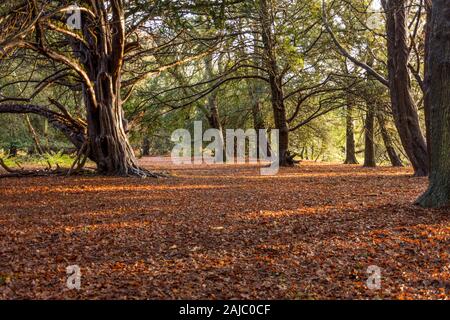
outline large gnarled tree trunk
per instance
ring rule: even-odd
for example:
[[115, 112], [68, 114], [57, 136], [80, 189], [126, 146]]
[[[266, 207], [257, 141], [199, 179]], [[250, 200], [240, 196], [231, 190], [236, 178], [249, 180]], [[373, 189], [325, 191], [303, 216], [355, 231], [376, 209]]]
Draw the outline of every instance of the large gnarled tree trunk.
[[443, 207], [450, 206], [450, 8], [448, 0], [432, 0], [432, 13], [429, 31], [429, 50], [427, 63], [429, 79], [427, 94], [427, 98], [429, 102], [429, 115], [431, 151], [431, 164], [430, 185], [426, 193], [419, 198], [418, 203], [425, 207]]
[[80, 58], [89, 79], [83, 83], [83, 96], [87, 112], [88, 138], [89, 149], [95, 159], [99, 173], [109, 175], [146, 175], [139, 167], [135, 156], [126, 134], [126, 123], [122, 107], [121, 94], [121, 73], [123, 64], [125, 45], [125, 24], [123, 1], [117, 0], [111, 2], [112, 14], [110, 18], [102, 2], [94, 1], [92, 9], [96, 15], [95, 19], [87, 14], [83, 14], [83, 20], [82, 33], [88, 45], [80, 43], [74, 43], [74, 52], [79, 45]]

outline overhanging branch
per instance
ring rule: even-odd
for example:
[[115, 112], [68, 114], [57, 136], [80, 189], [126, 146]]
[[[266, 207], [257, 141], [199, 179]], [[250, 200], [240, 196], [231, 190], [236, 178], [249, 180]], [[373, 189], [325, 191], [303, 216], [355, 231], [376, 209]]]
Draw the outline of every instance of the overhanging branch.
[[365, 63], [360, 61], [352, 56], [342, 45], [336, 37], [331, 28], [328, 21], [326, 11], [325, 0], [322, 0], [322, 15], [323, 23], [327, 32], [328, 32], [333, 42], [337, 48], [341, 55], [349, 59], [351, 62], [367, 71], [367, 72], [382, 84], [387, 87], [389, 87], [389, 81], [371, 67]]
[[79, 149], [83, 145], [86, 140], [86, 133], [87, 131], [86, 126], [83, 122], [70, 118], [63, 114], [54, 111], [42, 106], [27, 104], [0, 104], [0, 113], [23, 114], [35, 114], [46, 118], [53, 127], [63, 132], [68, 139]]

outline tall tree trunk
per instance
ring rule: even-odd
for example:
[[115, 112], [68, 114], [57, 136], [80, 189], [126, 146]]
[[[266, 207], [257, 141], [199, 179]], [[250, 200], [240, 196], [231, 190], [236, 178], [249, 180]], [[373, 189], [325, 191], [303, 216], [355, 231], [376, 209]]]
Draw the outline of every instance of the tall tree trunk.
[[[251, 110], [254, 129], [258, 132], [260, 130], [265, 130], [266, 126], [262, 112], [261, 103], [262, 95], [264, 91], [264, 87], [259, 79], [249, 79], [247, 83], [248, 87], [251, 106]], [[254, 32], [253, 47], [253, 62], [255, 66], [261, 67], [261, 62], [259, 58], [261, 54], [259, 47], [259, 42], [260, 40], [257, 32]], [[266, 155], [269, 156], [271, 155], [271, 150], [270, 145], [268, 142], [267, 145]], [[257, 149], [257, 155], [258, 159], [261, 158], [259, 147]], [[258, 75], [260, 75], [260, 70], [255, 68], [254, 72]], [[260, 146], [259, 135], [258, 133], [257, 138], [257, 145]]]
[[428, 158], [429, 166], [431, 166], [431, 145], [430, 126], [431, 128], [430, 119], [430, 95], [427, 93], [429, 89], [430, 81], [429, 66], [428, 61], [430, 46], [431, 27], [432, 7], [432, 0], [425, 0], [426, 17], [425, 34], [425, 43], [424, 66], [424, 91], [425, 95], [424, 102], [425, 117], [426, 127], [426, 140], [427, 144]]
[[405, 0], [383, 0], [383, 5], [386, 11], [387, 19], [388, 59], [389, 84], [393, 113], [396, 125], [402, 144], [415, 171], [415, 176], [427, 176], [429, 171], [427, 145], [420, 127], [417, 108], [411, 94], [411, 83], [408, 68], [409, 52], [408, 45], [407, 24]]
[[429, 86], [427, 92], [430, 110], [431, 169], [429, 189], [419, 198], [417, 202], [424, 207], [445, 207], [450, 206], [450, 7], [447, 0], [433, 0], [432, 5], [432, 12], [429, 39], [428, 69], [429, 75]]
[[395, 150], [393, 142], [390, 133], [388, 132], [383, 114], [381, 112], [377, 112], [377, 119], [385, 147], [392, 166], [396, 167], [400, 167], [404, 166], [399, 156]]
[[[220, 142], [223, 147], [223, 159], [226, 160], [227, 155], [224, 134], [219, 112], [219, 109], [217, 99], [218, 94], [217, 91], [213, 91], [208, 95], [207, 102], [207, 118], [211, 128], [217, 129], [220, 133], [219, 137], [221, 140]], [[213, 57], [214, 56], [210, 55], [205, 58], [205, 66], [207, 79], [210, 80], [214, 78]]]
[[346, 156], [344, 164], [359, 164], [356, 157], [355, 142], [354, 135], [353, 102], [352, 98], [349, 94], [347, 97], [346, 116]]
[[261, 129], [266, 129], [265, 125], [264, 120], [262, 113], [261, 106], [261, 99], [259, 93], [260, 88], [256, 85], [252, 86], [253, 85], [249, 84], [249, 93], [251, 101], [252, 120], [253, 122], [254, 129], [258, 130]]
[[366, 113], [365, 123], [364, 130], [365, 136], [364, 167], [376, 167], [375, 157], [374, 138], [374, 124], [375, 114], [372, 106], [368, 106], [368, 109]]
[[267, 0], [259, 0], [260, 8], [260, 13], [262, 40], [264, 48], [264, 57], [265, 67], [268, 71], [271, 94], [271, 99], [274, 118], [275, 128], [279, 130], [279, 139], [278, 154], [280, 166], [289, 166], [293, 164], [293, 160], [289, 154], [289, 129], [287, 121], [286, 110], [284, 102], [284, 97], [282, 79], [277, 62], [275, 47], [275, 41], [273, 31], [273, 16]]
[[[261, 105], [261, 97], [264, 91], [264, 87], [259, 79], [250, 79], [248, 82], [249, 94], [251, 101], [251, 106], [253, 123], [254, 129], [258, 130], [261, 129], [266, 129], [262, 112]], [[256, 66], [261, 67], [260, 61], [257, 57], [261, 55], [259, 48], [259, 44], [258, 41], [260, 40], [257, 33], [255, 32], [255, 36], [253, 43], [253, 62]], [[258, 75], [260, 74], [260, 70], [255, 68], [254, 72]]]

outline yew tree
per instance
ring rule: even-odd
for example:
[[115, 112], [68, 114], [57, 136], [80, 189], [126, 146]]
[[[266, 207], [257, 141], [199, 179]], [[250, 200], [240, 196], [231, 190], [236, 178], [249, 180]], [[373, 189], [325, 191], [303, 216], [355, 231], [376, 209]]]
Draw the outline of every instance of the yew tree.
[[[5, 57], [26, 60], [31, 54], [33, 61], [44, 58], [55, 72], [45, 77], [35, 86], [38, 92], [52, 85], [68, 86], [82, 96], [85, 119], [75, 119], [59, 101], [51, 100], [52, 104], [55, 108], [34, 103], [33, 98], [37, 93], [27, 98], [3, 98], [0, 104], [0, 113], [32, 113], [45, 117], [57, 128], [63, 131], [79, 150], [95, 162], [99, 173], [109, 175], [128, 175], [147, 176], [153, 174], [139, 167], [133, 150], [127, 136], [127, 122], [124, 116], [123, 107], [124, 100], [130, 96], [136, 83], [175, 65], [201, 57], [202, 53], [191, 55], [187, 52], [179, 55], [179, 59], [163, 66], [151, 65], [152, 57], [161, 49], [154, 40], [155, 36], [152, 31], [161, 29], [161, 24], [165, 13], [173, 4], [162, 4], [152, 1], [113, 0], [108, 1], [96, 0], [81, 0], [75, 8], [70, 1], [19, 1], [13, 5], [3, 4], [0, 11], [0, 29], [4, 30], [0, 38], [0, 64]], [[174, 47], [183, 40], [187, 41], [187, 36], [181, 33], [168, 35], [169, 39], [159, 39], [163, 48]]]

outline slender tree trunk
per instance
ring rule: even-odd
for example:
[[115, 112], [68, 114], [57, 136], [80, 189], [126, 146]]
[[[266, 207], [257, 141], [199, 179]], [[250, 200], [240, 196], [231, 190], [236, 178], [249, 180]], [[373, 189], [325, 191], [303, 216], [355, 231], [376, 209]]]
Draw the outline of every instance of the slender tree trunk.
[[[264, 87], [259, 79], [249, 79], [248, 84], [249, 95], [251, 103], [251, 109], [253, 124], [254, 129], [258, 132], [260, 130], [265, 130], [266, 126], [263, 115], [261, 105], [261, 96], [264, 91]], [[258, 36], [257, 32], [254, 32], [253, 49], [253, 62], [255, 66], [261, 67], [261, 63], [259, 57], [261, 55], [258, 42], [260, 40]], [[271, 154], [271, 150], [270, 145], [268, 142], [266, 153], [269, 157]], [[257, 155], [258, 159], [261, 158], [259, 147], [257, 149]], [[260, 70], [255, 68], [254, 72], [258, 75], [260, 74]], [[259, 135], [258, 133], [257, 138], [257, 145], [260, 146]]]
[[[261, 105], [261, 96], [264, 92], [264, 88], [260, 80], [256, 79], [250, 79], [248, 82], [249, 94], [251, 101], [251, 107], [252, 113], [253, 125], [256, 130], [262, 129], [266, 129], [262, 112]], [[258, 39], [256, 31], [255, 35], [253, 47], [253, 62], [256, 66], [260, 66], [260, 60], [257, 58], [260, 54], [260, 50], [258, 48]], [[257, 69], [254, 72], [259, 75], [261, 70]]]
[[376, 167], [375, 157], [374, 138], [374, 124], [375, 114], [372, 106], [368, 106], [368, 109], [366, 113], [365, 124], [364, 128], [365, 136], [364, 167]]
[[142, 147], [142, 156], [146, 157], [150, 156], [150, 140], [148, 136], [146, 136], [143, 138]]
[[427, 176], [429, 172], [427, 144], [421, 131], [417, 109], [411, 94], [411, 85], [408, 67], [409, 54], [408, 45], [407, 24], [405, 0], [382, 0], [387, 16], [388, 60], [389, 83], [393, 114], [397, 129], [406, 153], [415, 171], [415, 176]]
[[393, 142], [391, 136], [386, 127], [386, 125], [384, 117], [381, 113], [382, 112], [377, 112], [377, 119], [385, 147], [392, 166], [396, 167], [400, 167], [404, 166], [399, 156], [395, 150]]
[[428, 68], [429, 76], [429, 86], [427, 92], [427, 98], [429, 102], [430, 119], [431, 165], [430, 184], [428, 190], [417, 201], [421, 206], [437, 208], [450, 206], [450, 8], [448, 0], [433, 0], [429, 40]]
[[215, 94], [211, 94], [208, 98], [208, 109], [210, 113], [208, 116], [208, 120], [211, 127], [215, 129], [220, 130], [222, 133], [222, 127], [219, 114], [217, 103], [217, 95]]
[[[220, 130], [222, 133], [222, 125], [220, 119], [218, 106], [217, 101], [217, 91], [212, 91], [208, 96], [207, 103], [207, 107], [209, 114], [207, 115], [208, 121], [211, 127]], [[214, 78], [213, 59], [212, 55], [205, 58], [205, 68], [208, 81]]]
[[44, 125], [43, 134], [45, 147], [44, 148], [45, 150], [49, 150], [49, 123], [48, 119], [44, 118]]
[[356, 157], [355, 142], [354, 133], [353, 104], [352, 97], [348, 96], [347, 95], [346, 118], [346, 158], [344, 164], [359, 164]]
[[[221, 141], [220, 142], [223, 147], [223, 156], [225, 161], [227, 155], [226, 150], [225, 139], [222, 125], [220, 117], [218, 104], [217, 99], [217, 91], [213, 91], [208, 95], [207, 104], [207, 118], [211, 128], [217, 129], [220, 133], [220, 137]], [[214, 78], [213, 60], [213, 56], [211, 55], [205, 58], [205, 66], [207, 78], [209, 80]]]
[[264, 120], [261, 109], [261, 101], [258, 92], [257, 93], [258, 89], [256, 86], [251, 86], [249, 87], [251, 102], [252, 117], [254, 129], [258, 130], [261, 129], [265, 129], [265, 125]]
[[[261, 94], [262, 88], [259, 83], [256, 83], [249, 81], [248, 84], [252, 115], [253, 126], [256, 131], [259, 132], [259, 130], [265, 130], [266, 128], [261, 108]], [[267, 145], [266, 155], [269, 156], [271, 155], [271, 148], [269, 142]], [[259, 148], [258, 146], [257, 153], [258, 159], [261, 157]], [[259, 135], [258, 133], [257, 140], [257, 144], [259, 147]]]
[[279, 70], [276, 57], [273, 29], [273, 21], [271, 11], [267, 0], [259, 0], [260, 5], [260, 9], [262, 33], [262, 40], [264, 48], [264, 58], [265, 66], [268, 72], [271, 92], [271, 97], [275, 128], [279, 130], [279, 154], [278, 152], [280, 166], [288, 166], [293, 165], [293, 160], [289, 154], [289, 127], [287, 121], [286, 110], [284, 102], [284, 97], [282, 81], [282, 77]]
[[43, 155], [44, 153], [43, 149], [41, 145], [40, 140], [32, 124], [28, 115], [25, 115], [25, 117], [26, 123], [34, 142], [36, 149], [36, 151], [39, 153], [37, 154]]

